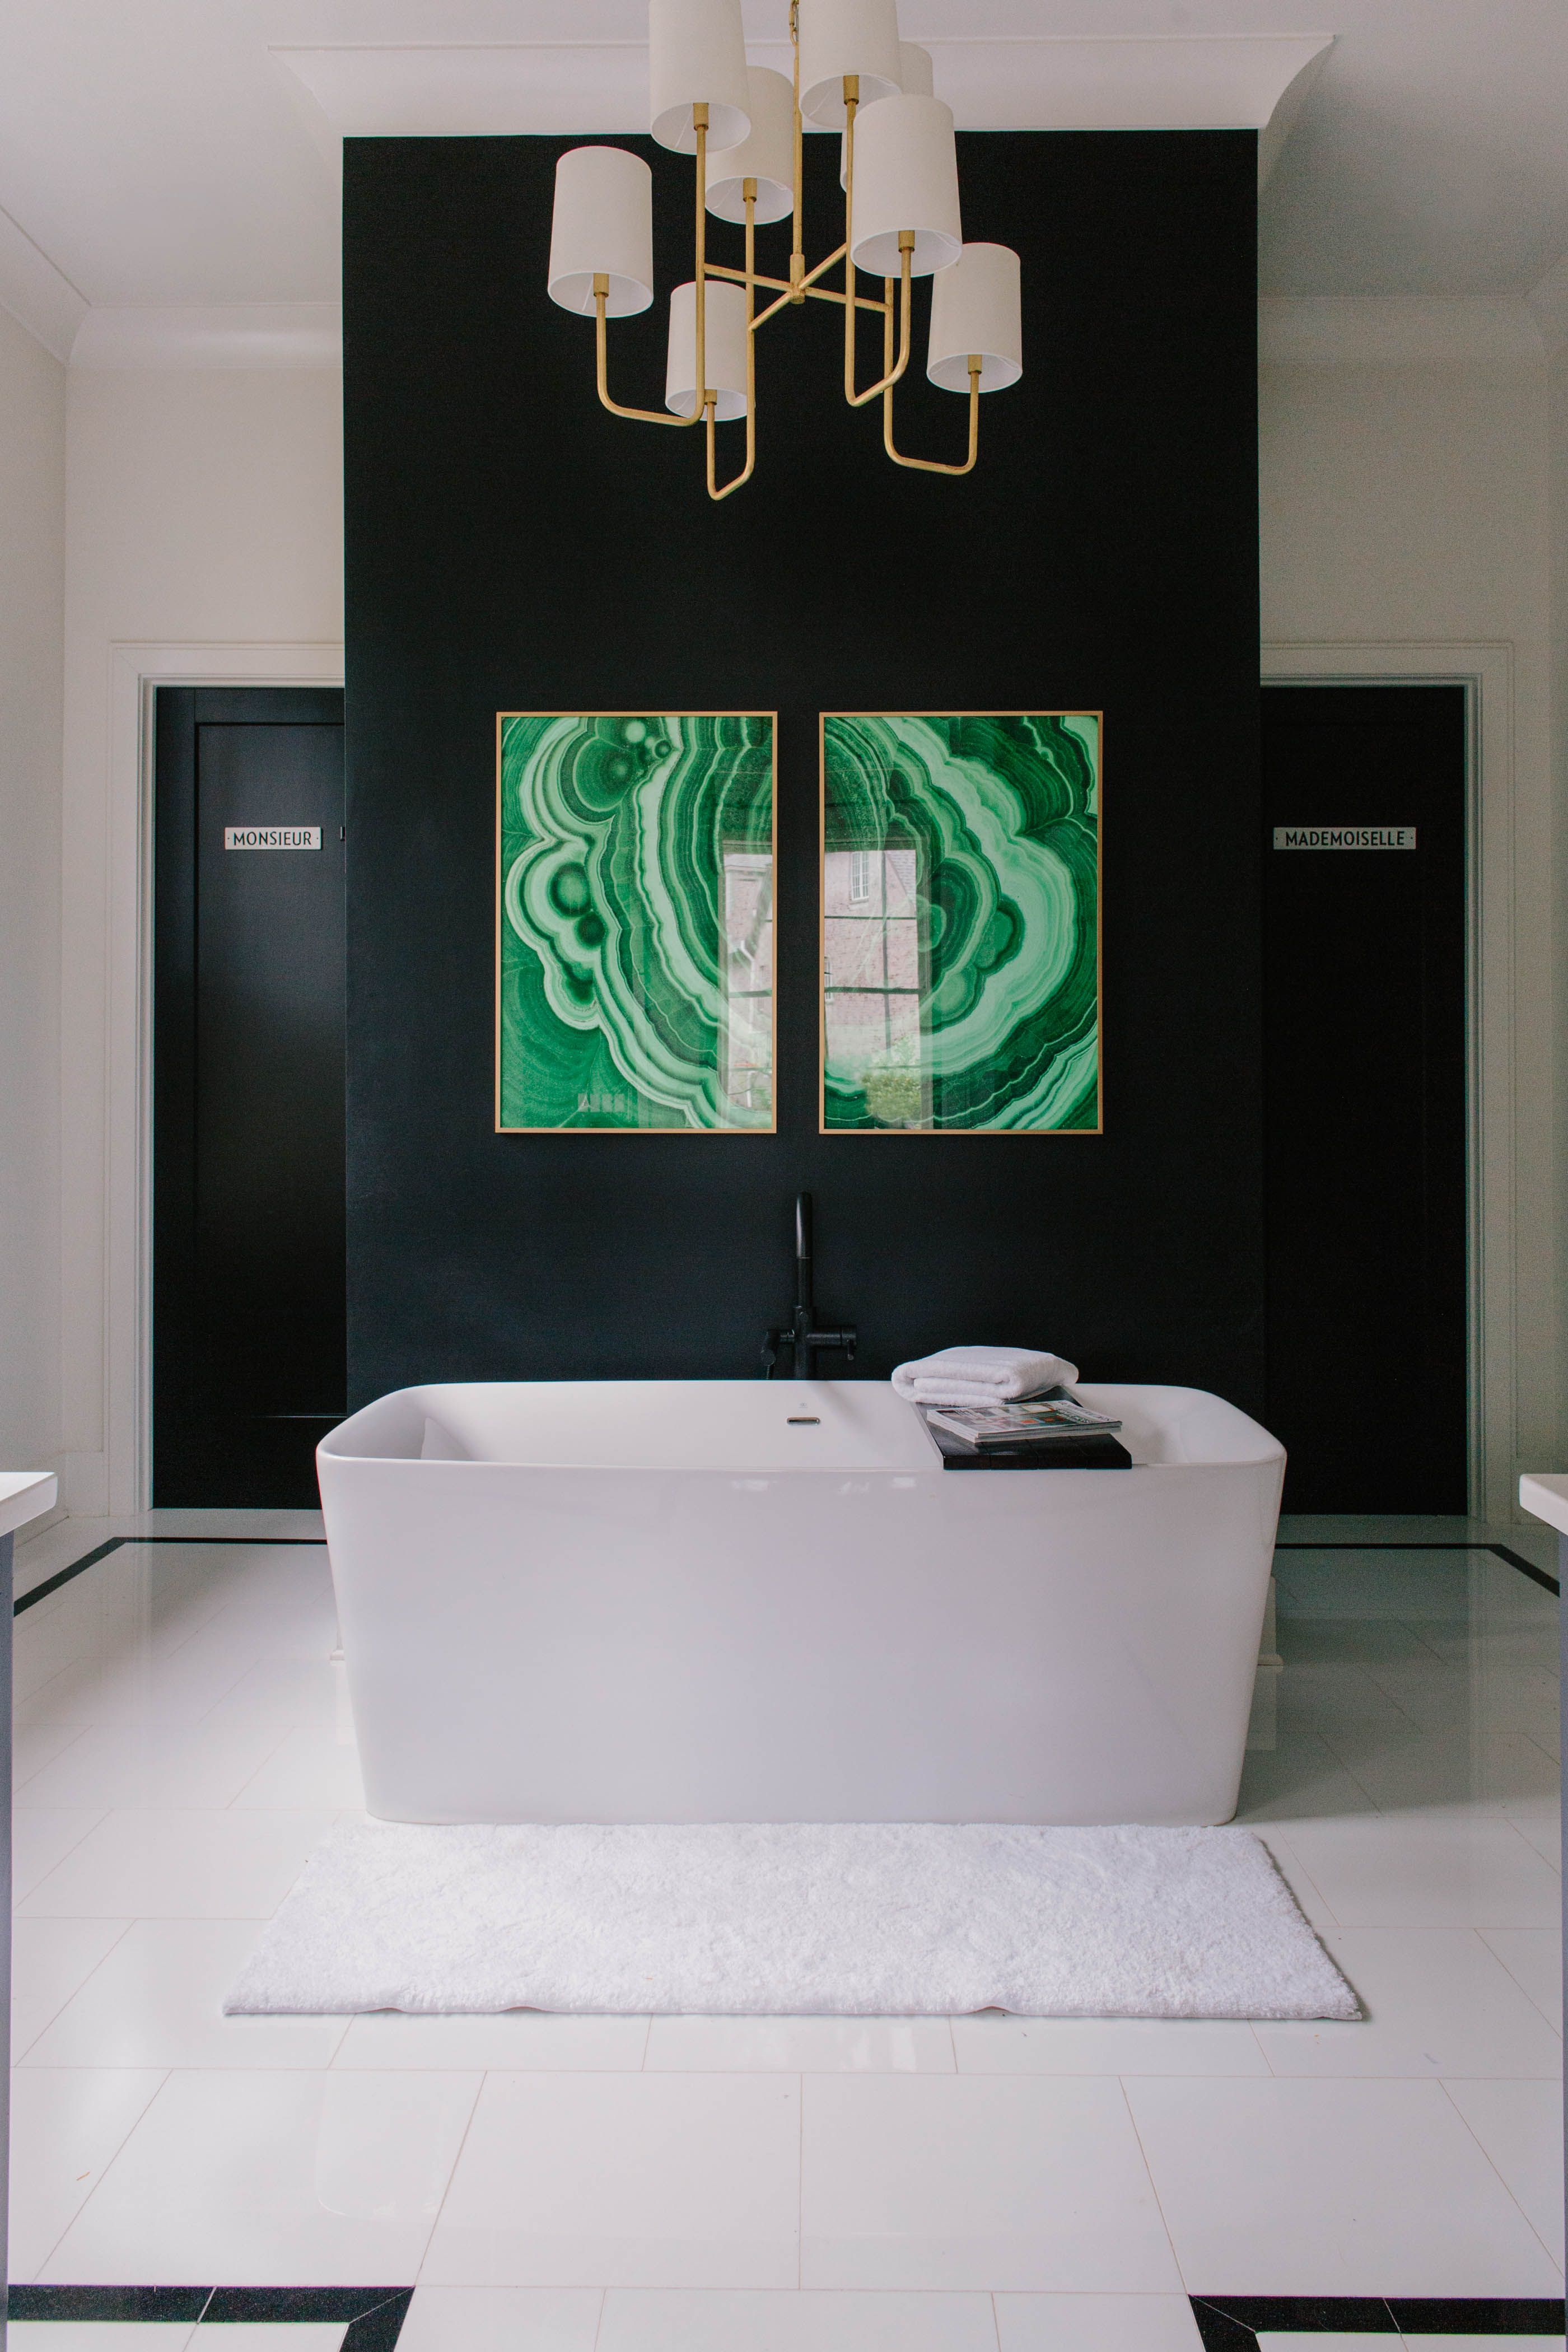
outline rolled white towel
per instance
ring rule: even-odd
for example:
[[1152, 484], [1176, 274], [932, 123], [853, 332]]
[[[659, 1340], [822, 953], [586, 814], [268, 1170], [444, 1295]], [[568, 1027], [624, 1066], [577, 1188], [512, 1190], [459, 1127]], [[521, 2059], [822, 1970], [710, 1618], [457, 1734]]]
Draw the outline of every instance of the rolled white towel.
[[1031, 1396], [1057, 1385], [1069, 1385], [1078, 1380], [1078, 1367], [1052, 1353], [1003, 1346], [973, 1345], [950, 1348], [897, 1367], [891, 1381], [900, 1396], [921, 1404], [994, 1404]]

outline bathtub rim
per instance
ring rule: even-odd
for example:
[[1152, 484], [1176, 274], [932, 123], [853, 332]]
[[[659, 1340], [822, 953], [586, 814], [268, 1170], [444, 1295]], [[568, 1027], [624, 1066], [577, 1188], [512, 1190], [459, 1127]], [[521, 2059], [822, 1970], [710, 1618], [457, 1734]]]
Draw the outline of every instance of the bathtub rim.
[[[604, 1475], [706, 1477], [941, 1477], [944, 1462], [919, 1407], [900, 1398], [931, 1456], [921, 1464], [794, 1463], [784, 1465], [734, 1460], [710, 1463], [599, 1461], [589, 1464], [551, 1458], [485, 1455], [425, 1456], [420, 1453], [348, 1451], [338, 1442], [374, 1416], [403, 1403], [422, 1413], [434, 1411], [419, 1402], [452, 1390], [756, 1390], [756, 1379], [719, 1378], [683, 1380], [418, 1381], [384, 1393], [347, 1416], [319, 1442], [315, 1454], [321, 1465], [477, 1472], [579, 1475], [586, 1469]], [[1286, 1461], [1284, 1444], [1244, 1412], [1215, 1393], [1185, 1384], [1077, 1381], [1073, 1389], [1089, 1404], [1135, 1398], [1218, 1407], [1240, 1437], [1247, 1433], [1259, 1442], [1235, 1451], [1180, 1459], [1133, 1460], [1133, 1470], [1163, 1471], [1250, 1469]], [[821, 1381], [795, 1383], [789, 1387], [873, 1389], [887, 1395], [891, 1382]], [[1099, 1471], [1058, 1469], [1057, 1477], [1095, 1477]], [[1015, 1476], [1038, 1476], [1040, 1472], [1019, 1469]]]

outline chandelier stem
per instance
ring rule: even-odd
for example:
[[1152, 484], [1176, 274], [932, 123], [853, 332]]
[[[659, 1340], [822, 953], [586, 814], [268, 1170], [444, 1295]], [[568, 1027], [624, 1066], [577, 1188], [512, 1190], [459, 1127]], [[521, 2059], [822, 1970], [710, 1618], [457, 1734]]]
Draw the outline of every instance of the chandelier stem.
[[844, 293], [845, 313], [844, 376], [846, 400], [856, 404], [855, 380], [857, 312], [856, 271], [852, 249], [852, 221], [855, 151], [855, 125], [858, 104], [858, 76], [844, 77], [846, 123], [844, 144], [845, 168], [845, 190]]
[[707, 393], [705, 317], [706, 251], [706, 147], [710, 107], [703, 101], [692, 105], [695, 142], [695, 237], [694, 299], [695, 335], [695, 385], [696, 414], [701, 415]]
[[804, 299], [804, 273], [805, 269], [803, 192], [804, 128], [800, 104], [799, 0], [791, 0], [789, 18], [793, 57], [793, 150], [794, 170], [793, 208], [793, 236], [789, 278], [794, 290], [789, 299], [797, 303]]
[[969, 431], [967, 457], [963, 463], [947, 463], [927, 460], [900, 454], [894, 445], [892, 419], [892, 392], [890, 385], [884, 395], [884, 444], [887, 455], [897, 464], [908, 467], [952, 476], [966, 475], [976, 464], [978, 450], [980, 380], [984, 363], [983, 354], [968, 353], [969, 395]]

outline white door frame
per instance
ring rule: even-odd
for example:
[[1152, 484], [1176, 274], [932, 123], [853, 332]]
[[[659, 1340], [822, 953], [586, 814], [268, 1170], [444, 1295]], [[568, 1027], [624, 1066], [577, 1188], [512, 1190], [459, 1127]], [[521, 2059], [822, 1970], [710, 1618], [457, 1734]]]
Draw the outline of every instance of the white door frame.
[[151, 1492], [153, 1157], [153, 919], [155, 689], [159, 687], [342, 687], [345, 676], [342, 644], [119, 644], [112, 647], [110, 725], [108, 984], [105, 1002], [104, 1306], [104, 1406], [106, 1506], [111, 1515], [147, 1509]]
[[1515, 1205], [1515, 822], [1513, 649], [1510, 642], [1276, 643], [1262, 647], [1263, 684], [1386, 685], [1456, 684], [1465, 688], [1468, 729], [1466, 837], [1467, 935], [1467, 1036], [1468, 1361], [1469, 1508], [1472, 1517], [1507, 1525], [1516, 1517], [1512, 1481], [1519, 1427], [1516, 1358], [1517, 1241]]

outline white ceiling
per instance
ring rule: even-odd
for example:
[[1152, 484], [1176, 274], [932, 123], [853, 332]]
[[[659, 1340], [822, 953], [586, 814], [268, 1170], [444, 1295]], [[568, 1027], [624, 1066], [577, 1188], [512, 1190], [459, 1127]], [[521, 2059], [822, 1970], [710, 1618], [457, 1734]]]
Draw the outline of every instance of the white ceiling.
[[[643, 0], [9, 0], [0, 16], [0, 299], [52, 320], [55, 348], [88, 309], [330, 302], [339, 290], [334, 122], [396, 130], [420, 77], [469, 83], [495, 107], [494, 75], [452, 51], [507, 51], [506, 76], [538, 116], [510, 127], [542, 128], [551, 44], [591, 81], [597, 66], [584, 47], [607, 43], [603, 73], [635, 92]], [[1005, 121], [1026, 84], [1030, 121], [1070, 121], [1073, 75], [1088, 89], [1106, 56], [1142, 81], [1129, 103], [1152, 120], [1251, 120], [1247, 101], [1194, 96], [1222, 56], [1301, 59], [1316, 44], [1285, 48], [1281, 37], [1335, 36], [1263, 194], [1261, 285], [1268, 295], [1521, 297], [1568, 253], [1568, 0], [901, 0], [904, 37], [931, 43], [963, 123]], [[761, 49], [781, 38], [787, 0], [744, 0], [748, 34]], [[336, 75], [349, 97], [312, 100], [278, 51], [315, 51], [315, 87]]]

